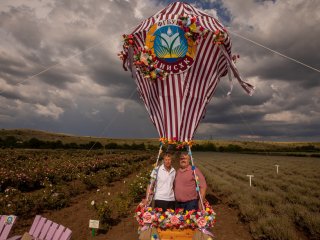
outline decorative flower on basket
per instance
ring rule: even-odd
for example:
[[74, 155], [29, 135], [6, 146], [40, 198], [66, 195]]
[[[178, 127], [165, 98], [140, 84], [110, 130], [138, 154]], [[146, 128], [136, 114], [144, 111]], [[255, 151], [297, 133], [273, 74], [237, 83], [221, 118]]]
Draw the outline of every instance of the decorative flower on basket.
[[195, 229], [197, 228], [204, 229], [213, 227], [216, 221], [215, 218], [215, 213], [207, 201], [205, 204], [205, 210], [199, 210], [183, 211], [183, 209], [175, 209], [177, 210], [168, 209], [164, 212], [162, 208], [157, 208], [145, 207], [140, 204], [137, 208], [135, 214], [136, 219], [141, 227], [145, 227], [146, 226], [165, 229], [174, 229], [172, 228], [183, 229], [188, 228]]
[[191, 147], [193, 143], [192, 141], [178, 141], [178, 139], [176, 138], [169, 139], [167, 138], [160, 138], [160, 143], [161, 141], [162, 145], [169, 145], [176, 146], [174, 147], [178, 150], [183, 149], [187, 146], [190, 146]]
[[168, 72], [165, 71], [157, 67], [156, 60], [156, 56], [145, 46], [143, 49], [139, 47], [138, 49], [139, 50], [134, 52], [134, 64], [141, 72], [144, 76], [146, 78], [152, 80], [161, 80], [168, 76]]
[[214, 43], [219, 45], [223, 44], [226, 38], [226, 31], [224, 28], [224, 31], [216, 30], [214, 34]]
[[185, 34], [186, 37], [197, 43], [199, 43], [200, 40], [203, 36], [205, 39], [206, 35], [207, 37], [208, 31], [202, 27], [196, 17], [189, 17], [185, 15], [183, 15], [178, 18], [178, 23], [180, 27], [184, 30]]

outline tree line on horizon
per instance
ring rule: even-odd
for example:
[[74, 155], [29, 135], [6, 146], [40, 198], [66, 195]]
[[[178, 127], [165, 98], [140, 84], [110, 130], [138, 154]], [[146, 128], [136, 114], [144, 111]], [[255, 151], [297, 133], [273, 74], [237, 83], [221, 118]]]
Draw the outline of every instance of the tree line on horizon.
[[[79, 144], [74, 142], [68, 143], [64, 143], [60, 140], [52, 141], [44, 141], [34, 137], [27, 140], [23, 141], [19, 139], [14, 136], [8, 136], [3, 139], [0, 136], [0, 148], [19, 148], [42, 149], [91, 149], [95, 150], [102, 149], [113, 149], [136, 150], [158, 150], [158, 146], [150, 144], [147, 145], [143, 143], [138, 144], [134, 143], [130, 144], [125, 143], [121, 144], [115, 142], [111, 142], [104, 145], [98, 141], [91, 141], [87, 143], [81, 143]], [[270, 152], [270, 150], [261, 150], [246, 148], [240, 146], [235, 144], [229, 144], [226, 146], [217, 146], [213, 143], [209, 142], [205, 142], [201, 144], [194, 144], [192, 147], [192, 151], [201, 151], [224, 152]], [[293, 147], [286, 147], [278, 148], [271, 151], [274, 152], [319, 152], [320, 148], [318, 148], [311, 144], [306, 145]]]

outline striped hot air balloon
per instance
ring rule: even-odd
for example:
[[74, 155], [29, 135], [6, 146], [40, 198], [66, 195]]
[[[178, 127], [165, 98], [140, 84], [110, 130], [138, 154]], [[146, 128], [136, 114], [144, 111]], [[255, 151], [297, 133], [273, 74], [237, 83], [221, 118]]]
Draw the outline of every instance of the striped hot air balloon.
[[204, 115], [206, 107], [214, 93], [220, 78], [230, 71], [238, 80], [247, 93], [251, 95], [254, 87], [242, 81], [231, 57], [231, 42], [228, 33], [218, 20], [186, 3], [175, 2], [139, 24], [131, 34], [125, 36], [124, 52], [122, 52], [123, 66], [130, 69], [136, 82], [138, 90], [153, 123], [158, 131], [160, 138], [173, 139], [177, 141], [186, 142], [192, 139], [195, 131]]

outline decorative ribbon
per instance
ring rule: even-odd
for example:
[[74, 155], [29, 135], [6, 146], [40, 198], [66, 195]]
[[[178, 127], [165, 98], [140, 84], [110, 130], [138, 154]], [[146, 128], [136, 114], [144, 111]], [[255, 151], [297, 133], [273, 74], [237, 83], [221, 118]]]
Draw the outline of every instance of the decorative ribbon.
[[230, 89], [228, 93], [227, 92], [227, 96], [230, 96], [233, 90], [233, 84], [234, 86], [233, 82], [234, 84], [233, 79], [231, 73], [231, 68], [229, 64], [228, 65], [228, 76], [230, 84]]
[[152, 226], [150, 225], [145, 225], [139, 230], [142, 232], [147, 230]]
[[199, 228], [199, 230], [203, 233], [212, 237], [214, 237], [214, 234], [207, 230], [208, 229], [203, 228]]
[[246, 92], [251, 96], [252, 96], [255, 88], [254, 86], [242, 80], [240, 75], [234, 63], [229, 54], [228, 54], [223, 46], [219, 45], [219, 47], [221, 51], [225, 57], [231, 69], [234, 76], [235, 77], [236, 77], [239, 83]]
[[128, 70], [126, 66], [126, 62], [128, 57], [128, 53], [124, 53], [123, 56], [123, 68], [125, 71], [129, 71]]
[[131, 72], [133, 78], [135, 77], [136, 73], [136, 69], [133, 63], [133, 59], [134, 53], [133, 47], [129, 47], [128, 52], [128, 56], [127, 65]]

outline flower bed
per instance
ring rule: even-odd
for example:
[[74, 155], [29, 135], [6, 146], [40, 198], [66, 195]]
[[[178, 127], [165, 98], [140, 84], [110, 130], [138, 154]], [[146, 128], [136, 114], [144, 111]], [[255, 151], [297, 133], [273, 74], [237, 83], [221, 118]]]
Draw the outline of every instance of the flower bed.
[[207, 229], [213, 227], [216, 221], [215, 216], [216, 214], [208, 202], [205, 202], [205, 210], [199, 210], [183, 211], [183, 209], [175, 209], [177, 210], [168, 209], [164, 211], [160, 208], [144, 207], [141, 203], [137, 208], [135, 214], [136, 220], [138, 221], [140, 228], [147, 227], [152, 227], [164, 229], [185, 229], [189, 228], [194, 229]]
[[[88, 151], [78, 150], [74, 151], [46, 150], [26, 150], [20, 149], [10, 150], [6, 149], [0, 151], [1, 166], [0, 167], [0, 214], [14, 214], [23, 217], [38, 213], [46, 210], [59, 209], [69, 205], [71, 198], [81, 193], [86, 189], [91, 190], [122, 179], [132, 173], [138, 171], [152, 159], [152, 154], [143, 152], [119, 152], [107, 154], [100, 151], [91, 151], [91, 155], [86, 155]], [[140, 196], [135, 187], [132, 191], [135, 196]]]

